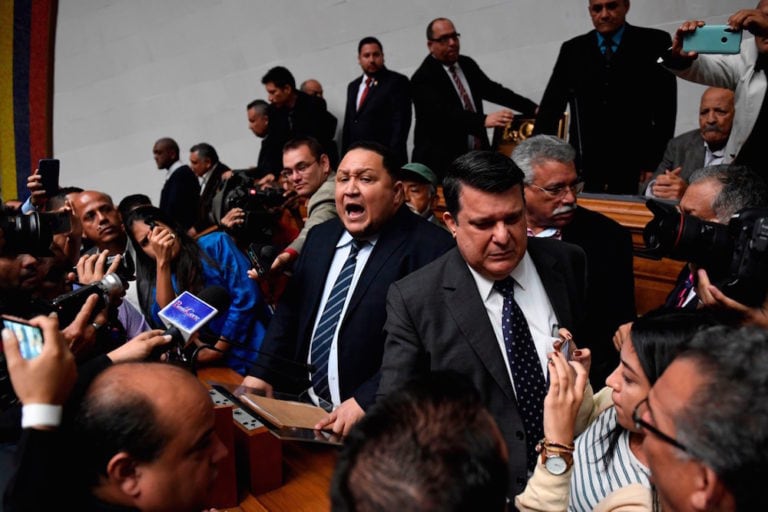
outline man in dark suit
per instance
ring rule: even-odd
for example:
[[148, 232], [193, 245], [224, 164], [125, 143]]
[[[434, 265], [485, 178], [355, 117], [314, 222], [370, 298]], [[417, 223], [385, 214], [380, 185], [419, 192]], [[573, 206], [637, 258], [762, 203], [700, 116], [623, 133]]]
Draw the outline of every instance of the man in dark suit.
[[197, 234], [217, 224], [211, 211], [213, 199], [222, 181], [228, 179], [232, 174], [231, 169], [220, 161], [217, 153], [214, 147], [206, 143], [200, 143], [191, 147], [189, 160], [191, 169], [199, 181], [201, 189], [199, 201], [199, 210], [198, 217], [194, 226]]
[[338, 151], [334, 138], [337, 122], [336, 118], [327, 111], [325, 100], [321, 97], [311, 96], [297, 89], [295, 79], [289, 70], [281, 66], [277, 66], [270, 69], [262, 78], [270, 104], [268, 112], [269, 126], [269, 138], [274, 137], [272, 143], [281, 148], [288, 140], [303, 137], [313, 137], [319, 141], [329, 156], [333, 169], [338, 163]]
[[630, 232], [611, 219], [599, 213], [577, 206], [577, 197], [583, 186], [574, 166], [575, 151], [568, 143], [554, 136], [538, 135], [522, 141], [514, 150], [512, 158], [525, 175], [524, 188], [529, 236], [560, 239], [581, 247], [587, 256], [587, 294], [584, 326], [576, 343], [581, 347], [590, 348], [592, 353], [590, 379], [595, 389], [603, 388], [606, 377], [617, 367], [619, 360], [612, 339], [619, 325], [634, 320], [636, 314], [634, 296], [633, 247]]
[[[443, 230], [412, 213], [404, 204], [402, 184], [396, 177], [397, 168], [388, 149], [378, 144], [361, 142], [351, 146], [337, 170], [335, 196], [338, 219], [332, 219], [310, 230], [294, 269], [293, 277], [277, 308], [263, 342], [263, 354], [243, 384], [270, 392], [274, 390], [298, 393], [308, 389], [314, 403], [331, 402], [335, 409], [321, 427], [332, 426], [334, 431], [345, 434], [375, 399], [384, 342], [385, 298], [390, 284], [438, 257], [454, 245], [450, 236]], [[354, 274], [345, 291], [337, 289], [351, 262]], [[330, 315], [335, 309], [339, 314], [331, 321]], [[309, 371], [305, 362], [316, 367]], [[327, 334], [329, 343], [323, 347]]]
[[153, 153], [158, 169], [167, 171], [165, 183], [161, 192], [159, 208], [177, 222], [182, 229], [186, 231], [192, 228], [197, 218], [200, 189], [198, 179], [190, 168], [179, 161], [179, 146], [172, 138], [161, 138], [154, 144]]
[[699, 168], [723, 163], [725, 159], [725, 148], [731, 132], [735, 113], [734, 106], [734, 92], [728, 89], [711, 87], [706, 89], [701, 98], [699, 113], [699, 129], [684, 133], [670, 140], [665, 150], [663, 158], [646, 190], [646, 194], [657, 198], [679, 200], [683, 195], [693, 172]]
[[247, 115], [249, 127], [253, 134], [262, 140], [257, 163], [257, 167], [259, 171], [258, 177], [262, 177], [268, 173], [273, 175], [277, 181], [282, 169], [282, 146], [286, 141], [280, 142], [277, 138], [270, 135], [268, 109], [269, 111], [269, 104], [263, 100], [258, 99], [251, 102], [247, 105]]
[[364, 74], [348, 84], [346, 107], [342, 138], [342, 152], [345, 152], [351, 143], [363, 140], [375, 141], [389, 147], [395, 155], [398, 166], [407, 163], [406, 143], [411, 123], [411, 103], [408, 77], [385, 68], [383, 48], [379, 40], [374, 37], [365, 37], [358, 43], [358, 60]]
[[547, 354], [553, 350], [553, 338], [560, 326], [576, 332], [583, 315], [585, 259], [583, 250], [569, 244], [547, 239], [528, 239], [522, 186], [523, 174], [508, 157], [494, 152], [471, 152], [456, 159], [449, 168], [444, 183], [447, 212], [443, 216], [457, 243], [457, 247], [424, 268], [393, 284], [387, 297], [386, 343], [378, 394], [384, 397], [414, 377], [438, 370], [453, 370], [466, 375], [480, 392], [484, 403], [496, 420], [509, 451], [510, 483], [508, 496], [519, 494], [526, 485], [528, 472], [536, 464], [535, 445], [543, 437], [542, 420]]
[[430, 52], [411, 78], [412, 92], [416, 118], [414, 137], [413, 161], [428, 165], [441, 179], [448, 166], [456, 157], [474, 149], [486, 149], [490, 148], [486, 128], [503, 127], [514, 118], [512, 111], [506, 109], [487, 114], [483, 111], [483, 100], [503, 105], [529, 116], [535, 115], [537, 104], [488, 78], [473, 59], [460, 55], [460, 37], [451, 21], [445, 18], [436, 18], [427, 27], [427, 45]]
[[589, 11], [595, 30], [564, 42], [541, 102], [534, 132], [555, 135], [567, 103], [571, 105], [570, 142], [578, 152], [578, 165], [584, 178], [586, 191], [619, 194], [637, 194], [640, 181], [645, 182], [661, 160], [666, 143], [673, 136], [676, 116], [676, 78], [657, 63], [658, 57], [672, 45], [670, 35], [660, 30], [631, 26], [625, 22], [630, 0], [589, 0]]

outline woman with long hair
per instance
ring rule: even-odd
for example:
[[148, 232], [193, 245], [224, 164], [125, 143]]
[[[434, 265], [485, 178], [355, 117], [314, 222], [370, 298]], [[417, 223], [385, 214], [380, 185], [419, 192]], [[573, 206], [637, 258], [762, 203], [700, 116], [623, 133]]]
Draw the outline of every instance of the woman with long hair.
[[154, 324], [161, 325], [158, 312], [184, 290], [196, 294], [207, 286], [219, 285], [228, 291], [231, 301], [230, 306], [207, 325], [219, 337], [211, 349], [198, 350], [199, 363], [214, 363], [222, 360], [230, 367], [242, 375], [256, 358], [270, 315], [269, 311], [255, 282], [247, 278], [248, 261], [228, 235], [220, 232], [213, 232], [194, 240], [181, 230], [159, 208], [144, 206], [132, 210], [125, 221], [126, 230], [137, 250], [136, 269], [139, 300], [145, 314]]

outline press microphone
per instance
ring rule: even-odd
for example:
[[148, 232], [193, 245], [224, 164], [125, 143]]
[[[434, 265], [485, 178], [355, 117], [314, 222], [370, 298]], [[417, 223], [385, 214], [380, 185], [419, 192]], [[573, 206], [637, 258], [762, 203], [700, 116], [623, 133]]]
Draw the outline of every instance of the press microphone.
[[198, 331], [219, 313], [229, 307], [231, 300], [228, 291], [221, 286], [213, 285], [205, 288], [196, 296], [186, 291], [174, 299], [164, 308], [159, 312], [159, 316], [168, 327], [163, 335], [170, 335], [172, 339], [168, 350], [161, 353], [165, 353], [169, 362], [187, 363], [189, 359], [183, 350], [192, 335]]

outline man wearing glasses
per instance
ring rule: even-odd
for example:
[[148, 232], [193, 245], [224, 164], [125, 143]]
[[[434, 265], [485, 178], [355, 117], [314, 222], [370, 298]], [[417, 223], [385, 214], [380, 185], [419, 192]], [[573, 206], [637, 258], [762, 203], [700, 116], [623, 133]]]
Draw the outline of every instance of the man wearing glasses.
[[451, 21], [445, 18], [438, 18], [429, 23], [426, 31], [429, 54], [411, 78], [412, 91], [416, 117], [412, 160], [427, 165], [441, 178], [449, 164], [457, 157], [471, 150], [490, 149], [486, 128], [503, 127], [514, 118], [513, 112], [506, 109], [487, 114], [483, 110], [483, 100], [506, 106], [528, 116], [534, 116], [538, 106], [532, 101], [493, 81], [485, 75], [474, 60], [460, 54], [460, 37]]
[[602, 214], [577, 206], [577, 195], [583, 190], [584, 184], [574, 168], [575, 151], [571, 145], [560, 139], [549, 135], [538, 135], [522, 141], [514, 150], [512, 158], [524, 173], [524, 189], [528, 226], [528, 236], [554, 238], [577, 245], [583, 249], [587, 257], [587, 286], [586, 318], [578, 345], [591, 348], [593, 360], [590, 376], [594, 388], [598, 389], [603, 386], [606, 378], [619, 363], [612, 341], [613, 335], [619, 325], [634, 320], [635, 314], [632, 239], [628, 230]]
[[542, 98], [534, 133], [558, 134], [558, 126], [566, 106], [570, 105], [570, 142], [579, 152], [577, 163], [583, 173], [586, 191], [616, 194], [638, 194], [639, 182], [647, 180], [662, 159], [666, 143], [674, 134], [676, 111], [676, 79], [656, 61], [672, 44], [669, 34], [660, 30], [631, 26], [625, 20], [631, 0], [589, 0], [589, 13], [595, 29], [563, 43], [548, 84]]
[[766, 454], [768, 443], [768, 331], [756, 328], [739, 328], [715, 327], [698, 334], [655, 383], [647, 399], [639, 403], [632, 415], [636, 424], [646, 434], [642, 444], [663, 511], [747, 511], [768, 510], [768, 494], [762, 490], [768, 469]]

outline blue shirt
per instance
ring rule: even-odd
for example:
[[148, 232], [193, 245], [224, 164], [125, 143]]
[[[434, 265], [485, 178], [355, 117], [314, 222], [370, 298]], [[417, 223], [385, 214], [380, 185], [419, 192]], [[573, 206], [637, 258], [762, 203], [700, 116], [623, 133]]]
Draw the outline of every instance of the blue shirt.
[[[611, 48], [613, 53], [615, 54], [621, 42], [626, 25], [622, 25], [622, 27], [613, 34], [612, 37], [613, 43]], [[602, 54], [605, 54], [605, 48], [603, 44], [606, 38], [600, 33], [596, 31], [598, 46]]]

